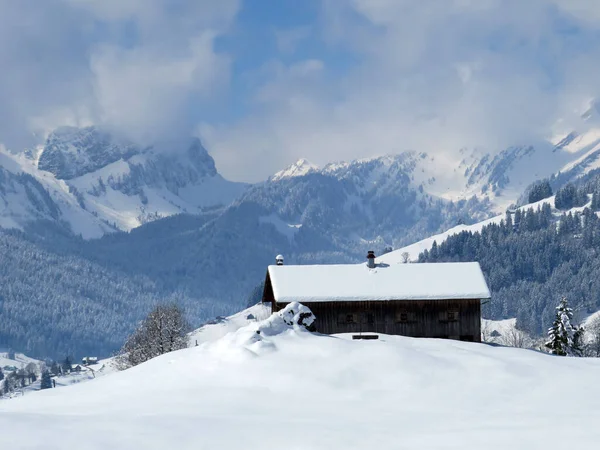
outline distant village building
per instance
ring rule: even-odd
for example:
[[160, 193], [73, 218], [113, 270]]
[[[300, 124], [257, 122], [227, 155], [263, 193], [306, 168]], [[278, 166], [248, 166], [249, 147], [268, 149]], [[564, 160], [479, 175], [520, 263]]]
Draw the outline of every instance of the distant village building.
[[418, 337], [441, 338], [481, 342], [481, 300], [490, 299], [490, 292], [478, 262], [460, 263], [376, 264], [374, 252], [368, 252], [367, 264], [335, 265], [283, 265], [279, 256], [276, 264], [268, 267], [262, 301], [270, 304], [273, 312], [279, 311], [291, 302], [296, 301], [308, 306], [315, 314], [317, 331], [326, 334], [367, 332]]
[[86, 357], [82, 358], [82, 364], [86, 366], [89, 365], [97, 364], [98, 362], [98, 357]]

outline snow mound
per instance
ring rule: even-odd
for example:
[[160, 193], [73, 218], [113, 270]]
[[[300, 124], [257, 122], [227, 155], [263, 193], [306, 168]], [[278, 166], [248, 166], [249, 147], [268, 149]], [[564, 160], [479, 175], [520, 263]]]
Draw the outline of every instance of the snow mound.
[[229, 353], [236, 354], [248, 352], [253, 355], [258, 355], [276, 350], [276, 346], [272, 338], [282, 334], [293, 335], [314, 331], [315, 316], [309, 308], [297, 302], [292, 302], [282, 310], [273, 314], [265, 320], [252, 323], [233, 332], [228, 334], [219, 340], [210, 345], [212, 349], [222, 355]]

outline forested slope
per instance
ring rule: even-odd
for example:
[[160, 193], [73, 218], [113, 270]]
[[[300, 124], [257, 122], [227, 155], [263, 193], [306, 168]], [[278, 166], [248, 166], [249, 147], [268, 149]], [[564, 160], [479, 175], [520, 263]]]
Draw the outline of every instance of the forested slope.
[[[479, 232], [463, 232], [450, 237], [438, 246], [436, 242], [431, 249], [420, 255], [419, 262], [468, 261], [479, 261], [492, 291], [492, 301], [484, 307], [484, 316], [495, 319], [517, 317], [517, 326], [534, 334], [541, 334], [549, 327], [554, 315], [554, 309], [562, 296], [566, 297], [580, 315], [600, 310], [600, 220], [591, 208], [581, 208], [561, 214], [554, 213], [549, 203], [536, 210], [532, 208], [524, 213], [509, 214], [501, 223], [488, 225]], [[588, 191], [594, 184], [578, 188], [567, 186], [556, 194], [560, 205], [571, 207], [588, 200]]]
[[121, 346], [126, 335], [135, 327], [137, 322], [158, 302], [176, 301], [185, 308], [192, 322], [197, 325], [207, 318], [223, 313], [219, 306], [199, 294], [195, 295], [189, 291], [157, 282], [153, 277], [132, 271], [125, 271], [117, 264], [103, 263], [101, 255], [95, 260], [72, 252], [67, 246], [68, 238], [55, 233], [42, 238], [30, 239], [20, 232], [0, 230], [0, 346], [18, 349], [37, 356], [63, 357], [67, 354], [94, 354], [107, 355]]

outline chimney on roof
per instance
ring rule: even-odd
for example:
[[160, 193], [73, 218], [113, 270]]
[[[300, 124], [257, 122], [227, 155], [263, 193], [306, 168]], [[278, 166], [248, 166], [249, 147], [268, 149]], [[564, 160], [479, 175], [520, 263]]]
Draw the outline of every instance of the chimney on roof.
[[370, 268], [375, 268], [375, 255], [374, 251], [370, 250], [367, 255], [367, 266]]
[[284, 259], [283, 255], [280, 254], [276, 256], [276, 265], [280, 266], [284, 265]]

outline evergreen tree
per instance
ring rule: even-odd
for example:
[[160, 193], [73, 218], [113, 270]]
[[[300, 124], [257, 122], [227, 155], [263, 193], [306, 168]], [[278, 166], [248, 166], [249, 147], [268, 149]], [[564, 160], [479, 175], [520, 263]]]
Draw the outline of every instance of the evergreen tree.
[[583, 352], [582, 344], [583, 332], [583, 328], [571, 325], [573, 314], [572, 309], [569, 307], [567, 299], [563, 297], [560, 302], [559, 306], [556, 307], [556, 316], [554, 321], [548, 332], [549, 339], [545, 344], [552, 354], [562, 356], [581, 356]]
[[3, 388], [2, 391], [3, 395], [7, 395], [9, 394], [11, 390], [11, 385], [10, 380], [7, 376], [4, 380], [3, 384]]
[[42, 373], [41, 378], [41, 385], [40, 389], [45, 389], [52, 388], [52, 381], [50, 373], [46, 368]]
[[520, 230], [520, 225], [522, 217], [522, 213], [520, 209], [517, 209], [514, 216], [514, 224], [513, 226], [516, 232]]
[[572, 356], [580, 357], [584, 356], [585, 346], [584, 339], [585, 329], [581, 326], [577, 326], [579, 327], [574, 327], [574, 329], [571, 348], [571, 352]]
[[264, 289], [264, 281], [257, 285], [251, 293], [246, 303], [246, 307], [251, 307], [257, 304], [257, 303], [261, 302]]
[[513, 230], [513, 223], [512, 216], [510, 211], [507, 211], [505, 217], [505, 225], [509, 232]]
[[544, 199], [552, 196], [553, 194], [550, 184], [548, 180], [545, 180], [541, 182], [534, 185], [531, 189], [529, 196], [528, 203], [534, 203]]
[[50, 366], [50, 372], [55, 375], [57, 376], [60, 375], [60, 367], [56, 361], [52, 361], [51, 365]]
[[68, 354], [62, 364], [62, 369], [64, 373], [70, 373], [70, 372], [72, 369], [72, 361], [69, 355], [68, 357]]
[[4, 379], [4, 374], [2, 370], [2, 368], [0, 368], [0, 381]]

